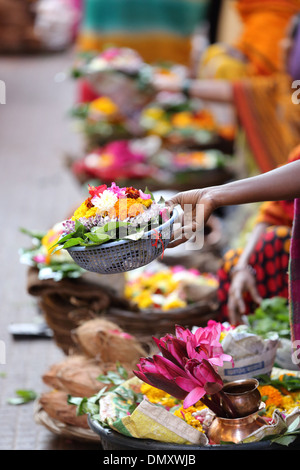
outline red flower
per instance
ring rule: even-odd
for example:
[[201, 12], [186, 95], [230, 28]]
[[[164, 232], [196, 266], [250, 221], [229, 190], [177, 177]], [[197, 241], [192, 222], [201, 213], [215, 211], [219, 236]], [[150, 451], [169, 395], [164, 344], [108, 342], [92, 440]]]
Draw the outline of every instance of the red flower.
[[126, 195], [129, 199], [130, 198], [136, 199], [140, 197], [140, 195], [139, 190], [136, 189], [132, 187], [127, 187], [126, 190]]
[[89, 189], [89, 193], [92, 198], [96, 196], [100, 196], [98, 195], [101, 194], [107, 189], [107, 185], [104, 184], [96, 187], [89, 185], [88, 184]]

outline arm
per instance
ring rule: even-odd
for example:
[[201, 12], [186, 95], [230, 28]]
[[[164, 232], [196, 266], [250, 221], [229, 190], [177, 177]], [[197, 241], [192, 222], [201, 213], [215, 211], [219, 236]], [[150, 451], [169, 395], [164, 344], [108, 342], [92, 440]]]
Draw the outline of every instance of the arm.
[[[184, 209], [185, 204], [191, 205], [193, 209], [192, 217], [192, 221], [189, 220], [188, 225], [184, 227], [184, 216], [183, 219], [183, 227], [176, 231], [173, 238], [177, 238], [177, 235], [181, 235], [181, 238], [170, 243], [170, 248], [184, 242], [192, 236], [196, 231], [201, 229], [212, 213], [216, 209], [223, 206], [237, 205], [256, 202], [286, 200], [291, 200], [300, 197], [300, 161], [295, 161], [276, 169], [260, 175], [228, 183], [223, 185], [188, 191], [179, 193], [169, 200], [167, 204], [171, 207], [178, 204]], [[204, 216], [202, 220], [197, 220], [197, 204], [203, 205], [204, 212]]]
[[260, 175], [226, 184], [222, 186], [218, 186], [205, 189], [206, 196], [212, 199], [215, 208], [223, 206], [244, 204], [247, 203], [268, 201], [291, 200], [300, 197], [300, 161], [296, 161], [287, 164], [281, 167]]
[[227, 103], [233, 103], [233, 93], [232, 84], [227, 80], [216, 79], [212, 80], [200, 79], [202, 80], [192, 79], [181, 83], [179, 82], [175, 82], [165, 77], [159, 76], [154, 81], [154, 85], [157, 91], [166, 91], [179, 93], [180, 92], [187, 92], [190, 97], [198, 98], [212, 102]]

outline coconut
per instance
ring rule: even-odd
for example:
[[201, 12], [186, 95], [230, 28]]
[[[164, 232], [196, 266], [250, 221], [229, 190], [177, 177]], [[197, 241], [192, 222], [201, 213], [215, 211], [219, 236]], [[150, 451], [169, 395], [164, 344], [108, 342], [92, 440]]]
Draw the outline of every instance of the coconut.
[[94, 319], [84, 323], [73, 331], [73, 335], [74, 339], [80, 348], [83, 354], [96, 358], [103, 363], [115, 363], [117, 362], [131, 364], [135, 365], [141, 356], [145, 356], [146, 352], [135, 337], [125, 332], [116, 324], [104, 319]]

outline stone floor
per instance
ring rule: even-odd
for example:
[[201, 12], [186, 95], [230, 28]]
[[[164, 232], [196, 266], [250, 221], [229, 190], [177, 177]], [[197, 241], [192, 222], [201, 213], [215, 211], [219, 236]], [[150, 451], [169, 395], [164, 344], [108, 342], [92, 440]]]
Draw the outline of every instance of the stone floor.
[[41, 379], [42, 374], [54, 363], [64, 357], [62, 352], [51, 339], [14, 340], [8, 330], [9, 324], [35, 320], [38, 315], [36, 305], [26, 291], [26, 278], [27, 268], [19, 263], [18, 249], [29, 244], [31, 240], [19, 231], [20, 226], [30, 229], [46, 230], [65, 217], [81, 197], [80, 190], [65, 165], [65, 154], [80, 152], [81, 141], [72, 128], [67, 114], [75, 98], [75, 84], [67, 77], [73, 56], [73, 50], [62, 53], [51, 55], [20, 57], [0, 57], [0, 79], [6, 83], [6, 104], [0, 104], [0, 160], [2, 165], [0, 190], [1, 194], [1, 245], [0, 256], [1, 276], [0, 285], [1, 293], [0, 340], [2, 355], [0, 359], [0, 450], [40, 450], [81, 449], [99, 448], [96, 444], [85, 444], [57, 437], [41, 425], [35, 424], [33, 413], [33, 403], [16, 406], [7, 404], [7, 399], [14, 396], [17, 389], [32, 389], [39, 394], [46, 389]]

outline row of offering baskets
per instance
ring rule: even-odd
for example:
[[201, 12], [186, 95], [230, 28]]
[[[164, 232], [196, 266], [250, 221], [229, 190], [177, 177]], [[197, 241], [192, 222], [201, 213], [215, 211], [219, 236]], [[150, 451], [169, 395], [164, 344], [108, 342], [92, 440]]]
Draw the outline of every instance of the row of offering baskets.
[[84, 141], [84, 154], [67, 158], [67, 162], [78, 181], [82, 183], [92, 180], [108, 184], [115, 180], [119, 185], [138, 183], [155, 189], [182, 189], [223, 183], [233, 176], [233, 158], [236, 129], [235, 120], [230, 117], [223, 122], [214, 108], [196, 98], [190, 98], [180, 91], [174, 92], [160, 92], [155, 87], [157, 78], [166, 77], [168, 82], [179, 85], [185, 83], [189, 76], [189, 70], [184, 66], [173, 64], [150, 65], [145, 63], [135, 51], [127, 48], [117, 48], [111, 47], [98, 54], [84, 54], [77, 59], [71, 74], [77, 79], [81, 96], [70, 112], [75, 131], [80, 133]]
[[[80, 350], [77, 355], [69, 356], [60, 363], [54, 365], [43, 376], [44, 383], [52, 389], [40, 396], [36, 404], [35, 420], [57, 434], [91, 442], [100, 441], [104, 450], [122, 450], [137, 449], [154, 450], [249, 449], [276, 449], [297, 448], [299, 444], [297, 436], [300, 431], [300, 373], [273, 367], [278, 341], [276, 336], [267, 339], [239, 331], [229, 325], [211, 321], [205, 326], [188, 329], [177, 325], [174, 332], [159, 338], [153, 338], [153, 352], [148, 356], [138, 340], [108, 319], [95, 319], [84, 323], [74, 331]], [[238, 343], [243, 335], [249, 342], [248, 356], [242, 360], [228, 353], [232, 339]], [[254, 344], [257, 350], [257, 357], [252, 355]]]
[[[28, 266], [27, 292], [36, 299], [48, 325], [53, 331], [54, 339], [67, 355], [76, 348], [71, 331], [84, 321], [107, 314], [111, 319], [144, 342], [148, 343], [152, 335], [166, 333], [174, 322], [184, 322], [192, 327], [195, 322], [203, 324], [211, 318], [216, 318], [218, 308], [217, 295], [218, 281], [215, 273], [205, 272], [199, 269], [202, 259], [201, 253], [198, 253], [199, 268], [190, 267], [191, 260], [185, 260], [185, 266], [179, 263], [177, 258], [169, 260], [170, 266], [162, 262], [168, 260], [167, 256], [160, 262], [156, 261], [142, 268], [126, 273], [113, 274], [108, 276], [87, 272], [76, 264], [66, 250], [62, 249], [50, 255], [48, 249], [60, 235], [62, 227], [59, 223], [47, 233], [27, 232], [31, 239], [31, 245], [20, 250], [20, 261]], [[198, 256], [192, 251], [194, 264]], [[205, 252], [205, 264], [210, 253]]]

